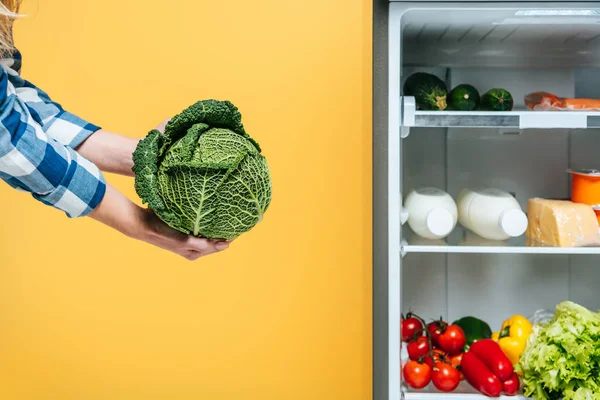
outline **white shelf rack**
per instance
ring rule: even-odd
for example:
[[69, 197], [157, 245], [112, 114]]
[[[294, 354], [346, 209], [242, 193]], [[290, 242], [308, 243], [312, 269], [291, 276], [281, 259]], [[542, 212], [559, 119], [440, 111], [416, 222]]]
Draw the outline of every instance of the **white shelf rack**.
[[[442, 392], [435, 388], [431, 382], [426, 388], [418, 390], [407, 387], [405, 384], [402, 385], [404, 398], [406, 400], [484, 400], [488, 400], [491, 398], [478, 392], [470, 386], [464, 379], [453, 392], [447, 393]], [[502, 395], [493, 399], [502, 400], [528, 400], [528, 398], [521, 395], [511, 396]]]
[[[405, 400], [488, 400], [491, 398], [482, 394], [466, 393], [458, 393], [454, 392], [450, 393], [437, 393], [415, 392], [407, 392], [403, 394]], [[527, 400], [528, 398], [519, 395], [515, 396], [506, 396], [502, 396], [496, 397], [493, 399], [502, 400]]]
[[462, 128], [502, 128], [525, 129], [577, 129], [600, 128], [600, 112], [592, 111], [540, 111], [518, 110], [504, 112], [484, 111], [426, 111], [416, 110], [415, 97], [402, 97], [402, 104], [403, 115], [402, 119], [404, 128], [419, 127]]
[[600, 254], [600, 247], [571, 247], [567, 248], [561, 247], [547, 247], [525, 246], [466, 246], [422, 245], [413, 245], [405, 244], [401, 245], [400, 252], [404, 255], [410, 253], [435, 253], [458, 254], [544, 254], [567, 255], [589, 255]]
[[[438, 240], [431, 240], [420, 238], [414, 234], [410, 234], [403, 238], [400, 245], [400, 251], [403, 256], [410, 253], [435, 253], [458, 254], [544, 254], [567, 255], [589, 255], [600, 254], [600, 246], [578, 247], [561, 247], [543, 246], [529, 241], [525, 235], [504, 241], [496, 241], [483, 239], [458, 227], [447, 238]], [[407, 234], [410, 231], [406, 229]]]

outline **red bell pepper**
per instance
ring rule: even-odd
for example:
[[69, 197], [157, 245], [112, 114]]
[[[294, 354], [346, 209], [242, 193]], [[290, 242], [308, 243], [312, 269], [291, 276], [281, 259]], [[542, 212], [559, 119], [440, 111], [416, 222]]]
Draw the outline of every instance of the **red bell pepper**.
[[503, 382], [503, 390], [505, 394], [509, 396], [513, 396], [517, 394], [520, 388], [520, 381], [518, 375], [515, 373], [513, 373], [513, 376], [507, 380]]
[[513, 374], [514, 370], [512, 364], [501, 348], [498, 343], [490, 339], [483, 339], [472, 344], [469, 351], [473, 352], [487, 367], [492, 372], [503, 382], [509, 379]]
[[483, 394], [492, 397], [499, 397], [503, 390], [508, 395], [514, 395], [518, 391], [519, 385], [519, 379], [514, 372], [513, 367], [508, 358], [503, 352], [498, 343], [490, 339], [482, 339], [472, 344], [468, 352], [464, 353], [461, 363], [461, 370], [469, 384]]
[[477, 390], [483, 394], [492, 397], [498, 397], [501, 393], [503, 388], [502, 383], [497, 376], [495, 376], [477, 356], [469, 350], [468, 352], [464, 353], [461, 363], [461, 371], [464, 375], [467, 382]]

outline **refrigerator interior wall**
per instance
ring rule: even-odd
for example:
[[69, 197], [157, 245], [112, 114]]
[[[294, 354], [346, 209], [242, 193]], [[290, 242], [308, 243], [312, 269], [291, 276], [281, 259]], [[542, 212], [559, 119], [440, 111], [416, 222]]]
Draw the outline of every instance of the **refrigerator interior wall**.
[[[504, 88], [513, 94], [516, 109], [524, 109], [524, 94], [536, 91], [546, 91], [565, 97], [600, 97], [600, 13], [573, 19], [565, 17], [543, 23], [536, 17], [515, 18], [515, 10], [501, 12], [421, 10], [408, 12], [403, 16], [402, 81], [415, 71], [432, 72], [447, 82], [449, 90], [458, 84], [469, 83], [482, 93], [494, 87]], [[455, 198], [462, 187], [495, 187], [512, 193], [524, 210], [530, 197], [570, 198], [569, 168], [600, 168], [600, 129], [570, 130], [561, 129], [539, 130], [455, 128], [411, 128], [410, 136], [402, 141], [402, 196], [412, 188], [434, 186], [446, 190]], [[469, 314], [484, 319], [496, 330], [504, 320], [517, 312], [529, 317], [538, 309], [553, 309], [557, 303], [569, 299], [592, 309], [600, 309], [600, 297], [593, 292], [600, 283], [598, 256], [570, 255], [474, 254], [409, 254], [402, 259], [402, 313], [412, 310], [428, 320], [442, 316], [451, 321]], [[480, 240], [457, 226], [448, 243], [476, 243]], [[405, 225], [401, 236], [411, 244], [429, 244], [412, 234], [409, 227]]]
[[506, 67], [515, 66], [527, 68], [559, 66], [581, 67], [598, 65], [600, 61], [600, 33], [598, 27], [600, 23], [600, 9], [554, 10], [548, 8], [538, 9], [527, 7], [523, 4], [523, 9], [470, 9], [468, 4], [462, 9], [433, 10], [429, 9], [409, 11], [402, 18], [403, 55], [404, 65], [431, 66], [467, 66]]

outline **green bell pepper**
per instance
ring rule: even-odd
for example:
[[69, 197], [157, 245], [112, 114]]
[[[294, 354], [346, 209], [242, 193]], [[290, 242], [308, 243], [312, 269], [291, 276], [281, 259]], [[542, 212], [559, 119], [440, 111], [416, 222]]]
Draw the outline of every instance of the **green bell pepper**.
[[460, 319], [454, 322], [453, 324], [457, 325], [464, 331], [466, 339], [465, 351], [468, 351], [469, 347], [475, 342], [482, 339], [489, 339], [492, 335], [492, 331], [489, 325], [484, 321], [477, 318], [471, 316], [467, 316]]

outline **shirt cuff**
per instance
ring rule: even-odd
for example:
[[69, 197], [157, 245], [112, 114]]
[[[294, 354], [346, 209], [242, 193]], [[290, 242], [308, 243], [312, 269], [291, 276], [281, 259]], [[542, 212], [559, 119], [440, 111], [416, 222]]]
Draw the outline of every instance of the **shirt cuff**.
[[33, 194], [33, 197], [46, 204], [52, 206], [65, 212], [69, 218], [75, 218], [87, 216], [92, 211], [99, 205], [103, 198], [106, 190], [106, 183], [104, 177], [98, 168], [92, 163], [72, 149], [67, 147], [70, 160], [68, 169], [61, 182], [52, 192], [43, 195]]
[[75, 149], [90, 136], [97, 131], [101, 129], [101, 127], [88, 122], [77, 116], [67, 111], [62, 111], [60, 114], [53, 118], [52, 122], [45, 129], [47, 135], [53, 138], [62, 144]]

